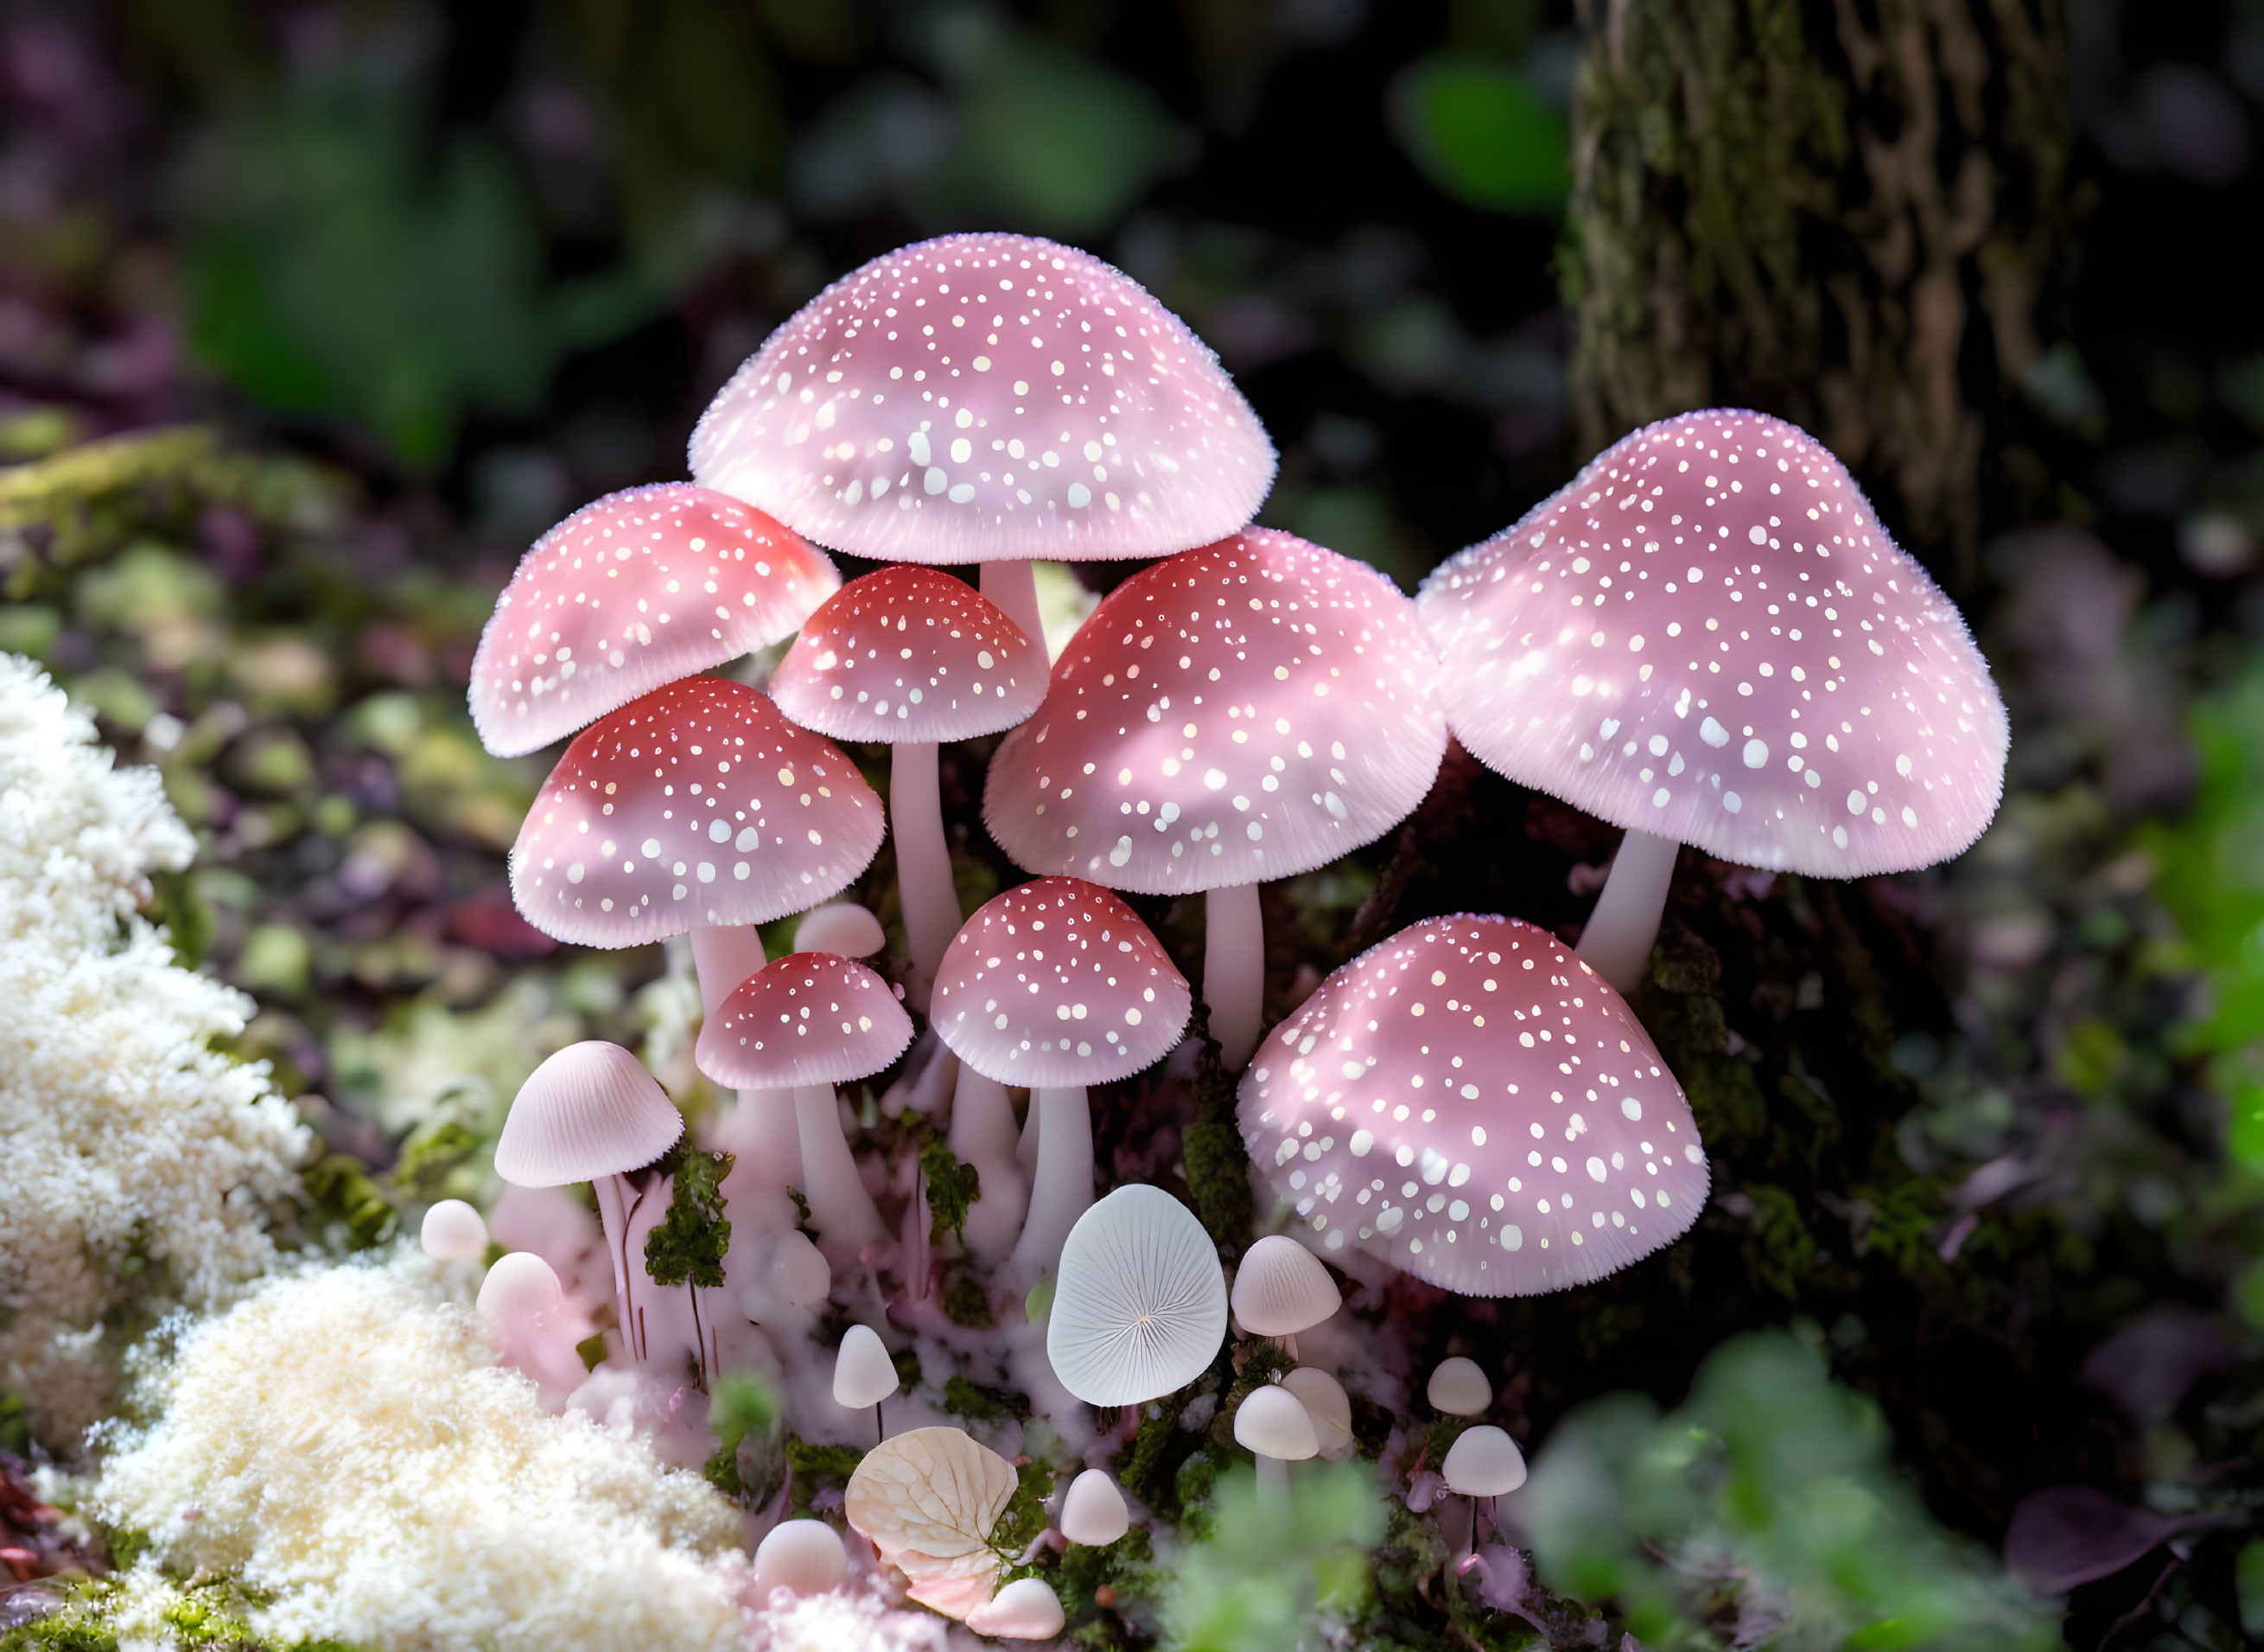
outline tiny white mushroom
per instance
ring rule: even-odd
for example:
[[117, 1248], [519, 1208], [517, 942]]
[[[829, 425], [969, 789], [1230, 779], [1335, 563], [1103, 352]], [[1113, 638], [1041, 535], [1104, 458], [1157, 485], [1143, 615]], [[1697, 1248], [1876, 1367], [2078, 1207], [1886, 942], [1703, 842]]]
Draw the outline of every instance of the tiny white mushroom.
[[1098, 1547], [1113, 1543], [1128, 1531], [1128, 1512], [1121, 1490], [1105, 1470], [1086, 1469], [1075, 1479], [1065, 1496], [1059, 1521], [1061, 1532], [1072, 1543]]
[[1318, 1454], [1318, 1440], [1311, 1417], [1296, 1395], [1284, 1387], [1266, 1386], [1252, 1392], [1237, 1410], [1234, 1429], [1236, 1441], [1256, 1455], [1259, 1496], [1270, 1503], [1286, 1503], [1288, 1495], [1286, 1462], [1307, 1459]]
[[1285, 1374], [1281, 1384], [1303, 1403], [1311, 1419], [1322, 1458], [1338, 1462], [1349, 1459], [1357, 1446], [1352, 1432], [1349, 1398], [1341, 1383], [1330, 1373], [1313, 1366], [1299, 1366]]
[[867, 957], [880, 951], [885, 944], [885, 934], [878, 920], [863, 906], [844, 901], [816, 907], [803, 917], [795, 931], [795, 951], [828, 953], [853, 959]]
[[464, 1200], [450, 1199], [436, 1202], [426, 1213], [420, 1231], [420, 1243], [426, 1256], [441, 1260], [475, 1259], [484, 1255], [489, 1241], [487, 1228], [479, 1212]]
[[754, 1582], [757, 1598], [766, 1600], [773, 1590], [786, 1588], [797, 1597], [824, 1593], [838, 1588], [847, 1577], [847, 1557], [844, 1542], [831, 1526], [814, 1518], [785, 1520], [766, 1534], [755, 1551]]
[[1065, 1625], [1065, 1612], [1051, 1587], [1041, 1579], [1031, 1576], [1009, 1583], [988, 1601], [967, 1615], [967, 1627], [981, 1634], [1004, 1639], [1047, 1640], [1057, 1635]]
[[1295, 1335], [1322, 1322], [1335, 1314], [1342, 1299], [1325, 1266], [1297, 1241], [1278, 1234], [1260, 1238], [1247, 1250], [1237, 1272], [1231, 1297], [1234, 1315], [1246, 1333], [1279, 1338], [1293, 1358], [1295, 1353]]
[[1495, 1497], [1517, 1489], [1527, 1479], [1527, 1467], [1517, 1444], [1506, 1431], [1492, 1425], [1482, 1424], [1468, 1429], [1456, 1438], [1441, 1464], [1440, 1473], [1448, 1489], [1469, 1498], [1469, 1527], [1464, 1552], [1475, 1544], [1477, 1498]]
[[843, 1408], [853, 1410], [869, 1406], [875, 1409], [876, 1435], [886, 1438], [879, 1408], [900, 1386], [894, 1363], [880, 1336], [868, 1326], [854, 1323], [845, 1331], [837, 1354], [832, 1387], [834, 1398]]
[[1457, 1356], [1443, 1360], [1430, 1376], [1426, 1395], [1432, 1407], [1442, 1416], [1471, 1417], [1480, 1416], [1492, 1404], [1492, 1388], [1482, 1368], [1470, 1359]]

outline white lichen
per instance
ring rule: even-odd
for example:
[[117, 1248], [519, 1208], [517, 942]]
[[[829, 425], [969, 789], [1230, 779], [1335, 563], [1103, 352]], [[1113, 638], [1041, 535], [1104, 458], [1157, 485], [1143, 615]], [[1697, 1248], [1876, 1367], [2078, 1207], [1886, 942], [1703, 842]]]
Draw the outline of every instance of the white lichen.
[[163, 933], [140, 915], [154, 873], [185, 867], [195, 846], [149, 769], [118, 769], [86, 717], [31, 662], [0, 654], [0, 1387], [22, 1393], [34, 1431], [54, 1447], [71, 1450], [111, 1394], [126, 1308], [173, 1300], [200, 1307], [217, 1302], [272, 1262], [268, 1211], [295, 1194], [308, 1134], [260, 1064], [243, 1065], [208, 1047], [212, 1040], [240, 1032], [254, 1006], [242, 994], [174, 963]]
[[543, 1410], [531, 1383], [496, 1365], [461, 1296], [463, 1277], [403, 1247], [390, 1258], [313, 1267], [272, 1278], [226, 1313], [187, 1328], [172, 1354], [148, 1373], [140, 1398], [158, 1410], [154, 1424], [112, 1432], [93, 1508], [104, 1520], [149, 1534], [152, 1558], [174, 1574], [227, 1574], [272, 1603], [251, 1611], [252, 1627], [279, 1645], [302, 1638], [338, 1639], [386, 1652], [462, 1648], [497, 1652], [720, 1648], [738, 1644], [747, 1569], [743, 1515], [694, 1474], [664, 1468], [638, 1437]]

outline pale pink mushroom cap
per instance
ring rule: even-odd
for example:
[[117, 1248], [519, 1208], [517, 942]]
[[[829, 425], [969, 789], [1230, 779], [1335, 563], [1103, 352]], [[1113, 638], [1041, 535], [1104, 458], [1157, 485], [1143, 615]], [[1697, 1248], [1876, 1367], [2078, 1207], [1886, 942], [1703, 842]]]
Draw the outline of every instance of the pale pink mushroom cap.
[[1078, 250], [1011, 234], [949, 235], [888, 253], [837, 282], [786, 322], [717, 395], [693, 433], [689, 453], [694, 479], [751, 502], [821, 543], [877, 560], [942, 564], [1038, 558], [1086, 560], [1155, 556], [1205, 543], [1248, 522], [1272, 483], [1276, 455], [1259, 423], [1208, 349], [1180, 321], [1121, 272]]
[[740, 982], [704, 1025], [694, 1052], [698, 1067], [717, 1083], [738, 1089], [777, 1088], [848, 1082], [882, 1070], [910, 1045], [911, 1023], [886, 982], [867, 967], [841, 956], [822, 953], [797, 953], [769, 962]]
[[1160, 1059], [1178, 1045], [1191, 1009], [1191, 989], [1157, 941], [1125, 903], [1106, 889], [1076, 879], [1056, 877], [1017, 886], [984, 904], [963, 926], [945, 953], [933, 990], [932, 1023], [948, 1047], [979, 1073], [1008, 1085], [1062, 1088], [1098, 1084], [1129, 1076]]
[[549, 1056], [525, 1081], [507, 1112], [493, 1156], [497, 1173], [505, 1181], [525, 1188], [564, 1185], [635, 1170], [656, 1160], [683, 1135], [684, 1117], [633, 1054], [613, 1043], [591, 1040], [570, 1045]]
[[1009, 617], [968, 583], [934, 569], [896, 564], [852, 581], [812, 613], [772, 678], [769, 690], [779, 706], [797, 722], [837, 740], [897, 743], [954, 742], [1001, 731], [1029, 717], [1045, 694], [1048, 663]]
[[1547, 932], [1516, 919], [1459, 915], [1413, 924], [1337, 971], [1261, 1044], [1239, 1086], [1238, 1119], [1253, 1162], [1309, 1226], [1324, 1255], [1355, 1248], [1443, 1288], [1471, 1297], [1527, 1295], [1570, 1287], [1611, 1273], [1679, 1237], [1694, 1222], [1708, 1190], [1707, 1162], [1683, 1091], [1619, 995]]
[[787, 636], [841, 583], [831, 560], [767, 516], [724, 494], [681, 482], [620, 491], [593, 502], [549, 531], [528, 551], [498, 601], [475, 656], [469, 692], [470, 713], [484, 745], [499, 756], [518, 756], [551, 743], [666, 682], [704, 670]]
[[1756, 413], [1716, 409], [1668, 419], [1627, 436], [1513, 528], [1449, 560], [1426, 581], [1419, 606], [1444, 665], [1441, 692], [1456, 735], [1487, 765], [1615, 823], [1691, 844], [1728, 861], [1840, 879], [1909, 869], [1948, 859], [1974, 842], [1994, 814], [2001, 792], [2009, 731], [2000, 697], [1960, 614], [1917, 564], [1893, 544], [1843, 465], [1796, 426]]
[[642, 944], [701, 926], [755, 924], [802, 910], [837, 893], [870, 863], [883, 831], [882, 803], [845, 755], [823, 737], [790, 723], [766, 697], [741, 685], [703, 677], [678, 680], [606, 716], [576, 737], [541, 787], [521, 828], [510, 863], [514, 902], [529, 924], [560, 940], [610, 948]]
[[985, 824], [1012, 859], [1032, 872], [1067, 873], [1138, 893], [1191, 893], [1287, 877], [1318, 867], [1381, 836], [1411, 811], [1430, 786], [1444, 753], [1447, 729], [1432, 687], [1437, 670], [1408, 600], [1375, 570], [1283, 533], [1254, 528], [1143, 570], [1105, 598], [1055, 667], [1044, 704], [1002, 743], [992, 760], [984, 800]]

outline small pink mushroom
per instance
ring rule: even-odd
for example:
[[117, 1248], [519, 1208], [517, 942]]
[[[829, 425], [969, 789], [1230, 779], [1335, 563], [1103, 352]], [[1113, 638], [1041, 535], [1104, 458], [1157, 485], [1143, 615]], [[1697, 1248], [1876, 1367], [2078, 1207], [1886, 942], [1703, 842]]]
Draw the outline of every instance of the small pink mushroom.
[[1041, 648], [1043, 641], [1027, 561], [1152, 557], [1205, 543], [1250, 521], [1274, 475], [1275, 454], [1259, 421], [1210, 351], [1181, 322], [1122, 272], [1074, 248], [1012, 234], [949, 235], [888, 253], [835, 283], [780, 328], [714, 400], [691, 440], [691, 470], [700, 482], [746, 499], [819, 542], [880, 562], [984, 565], [983, 588]]
[[1208, 894], [1203, 996], [1229, 1070], [1242, 1067], [1261, 1031], [1266, 959], [1257, 885], [1315, 869], [1384, 834], [1415, 808], [1429, 787], [1446, 749], [1445, 721], [1432, 694], [1436, 668], [1409, 602], [1375, 570], [1285, 533], [1255, 528], [1143, 570], [1105, 598], [1056, 668], [1043, 705], [1001, 743], [990, 769], [983, 814], [994, 838], [1020, 866], [1146, 894]]
[[788, 718], [835, 740], [883, 743], [892, 746], [890, 815], [896, 835], [898, 883], [911, 966], [906, 993], [912, 1008], [925, 1012], [936, 965], [961, 921], [938, 793], [938, 744], [1003, 731], [1029, 716], [1044, 695], [1045, 662], [1030, 638], [1000, 610], [961, 580], [933, 569], [898, 565], [851, 581], [811, 615], [773, 677], [769, 691]]
[[1839, 879], [1924, 867], [1963, 851], [1985, 828], [2000, 798], [2009, 734], [2002, 702], [1960, 614], [1913, 560], [1896, 547], [1845, 467], [1806, 431], [1758, 413], [1718, 409], [1671, 418], [1627, 436], [1517, 525], [1448, 561], [1426, 581], [1418, 608], [1445, 665], [1441, 692], [1455, 733], [1486, 764], [1627, 830], [1578, 952], [1622, 991], [1645, 970], [1680, 843], [1742, 865]]
[[965, 1065], [1004, 1085], [1028, 1085], [1039, 1119], [1038, 1152], [1025, 1225], [1010, 1260], [1015, 1273], [1032, 1281], [1055, 1269], [1070, 1230], [1092, 1202], [1093, 1167], [1087, 1086], [1127, 1077], [1157, 1061], [1179, 1043], [1190, 1011], [1190, 989], [1159, 944], [1122, 901], [1104, 888], [1073, 878], [1046, 878], [1009, 890], [982, 907], [954, 938], [937, 980], [933, 1025]]
[[681, 482], [613, 493], [583, 508], [538, 540], [521, 562], [483, 632], [472, 667], [468, 706], [483, 745], [501, 757], [537, 750], [670, 681], [693, 675], [787, 636], [841, 582], [831, 562], [790, 531], [729, 496]]
[[1547, 932], [1513, 918], [1461, 915], [1413, 924], [1339, 969], [1263, 1043], [1240, 1084], [1238, 1119], [1253, 1162], [1303, 1220], [1324, 1255], [1354, 1248], [1460, 1295], [1499, 1297], [1559, 1290], [1609, 1274], [1680, 1237], [1694, 1222], [1709, 1187], [1707, 1162], [1683, 1091], [1617, 992]]
[[865, 966], [834, 954], [800, 952], [764, 966], [736, 988], [704, 1025], [694, 1053], [700, 1068], [718, 1082], [741, 1088], [793, 1089], [801, 1150], [801, 1185], [817, 1229], [832, 1245], [851, 1251], [883, 1241], [886, 1230], [860, 1175], [842, 1129], [834, 1085], [879, 1072], [904, 1050], [912, 1037], [911, 1021], [883, 980]]

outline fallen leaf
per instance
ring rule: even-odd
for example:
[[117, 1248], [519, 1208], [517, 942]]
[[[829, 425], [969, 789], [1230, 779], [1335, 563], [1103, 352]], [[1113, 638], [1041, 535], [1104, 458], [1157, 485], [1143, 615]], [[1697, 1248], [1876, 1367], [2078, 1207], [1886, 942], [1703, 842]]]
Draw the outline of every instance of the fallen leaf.
[[846, 1488], [846, 1513], [850, 1525], [873, 1540], [883, 1558], [911, 1578], [912, 1598], [959, 1619], [989, 1598], [1005, 1563], [988, 1540], [1017, 1488], [1012, 1466], [956, 1427], [930, 1427], [895, 1436], [865, 1455]]

